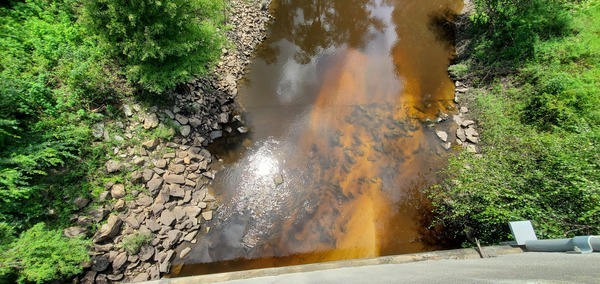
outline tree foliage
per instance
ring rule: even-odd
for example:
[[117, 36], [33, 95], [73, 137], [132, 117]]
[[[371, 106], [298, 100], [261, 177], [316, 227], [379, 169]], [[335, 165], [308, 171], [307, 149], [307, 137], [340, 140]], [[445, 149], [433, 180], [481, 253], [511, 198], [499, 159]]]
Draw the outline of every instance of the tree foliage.
[[160, 93], [166, 88], [173, 88], [176, 84], [189, 80], [195, 76], [206, 72], [209, 65], [218, 58], [224, 38], [218, 24], [223, 20], [224, 3], [220, 0], [181, 0], [165, 1], [143, 0], [124, 1], [116, 0], [85, 0], [85, 9], [90, 29], [102, 37], [109, 47], [120, 59], [128, 78], [151, 92]]
[[[81, 263], [89, 259], [86, 246], [87, 242], [78, 238], [70, 239], [63, 237], [60, 230], [49, 230], [43, 223], [39, 223], [20, 235], [16, 241], [8, 244], [4, 243], [0, 255], [0, 281], [9, 279], [15, 275], [18, 275], [17, 281], [20, 283], [46, 283], [57, 280], [76, 275], [82, 271]], [[0, 223], [0, 235], [8, 236], [12, 233], [5, 223]]]

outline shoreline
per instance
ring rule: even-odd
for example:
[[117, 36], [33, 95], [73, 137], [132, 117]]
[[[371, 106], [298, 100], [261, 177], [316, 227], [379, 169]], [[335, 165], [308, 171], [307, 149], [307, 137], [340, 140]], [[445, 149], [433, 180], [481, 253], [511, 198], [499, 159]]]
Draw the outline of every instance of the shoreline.
[[[198, 238], [211, 230], [205, 223], [211, 220], [218, 207], [210, 186], [217, 171], [215, 164], [217, 160], [206, 148], [215, 140], [225, 136], [241, 135], [248, 131], [240, 115], [235, 114], [240, 110], [234, 101], [237, 94], [237, 82], [242, 76], [256, 46], [266, 38], [266, 26], [273, 19], [268, 10], [269, 0], [229, 0], [227, 4], [227, 24], [232, 27], [225, 33], [230, 44], [223, 48], [221, 60], [217, 63], [212, 73], [179, 87], [168, 94], [174, 103], [170, 107], [151, 106], [146, 109], [138, 104], [124, 104], [122, 108], [126, 119], [115, 123], [124, 131], [124, 137], [134, 138], [137, 131], [157, 131], [168, 126], [178, 131], [171, 139], [155, 138], [144, 141], [139, 145], [125, 149], [113, 148], [114, 155], [105, 165], [107, 176], [126, 175], [125, 180], [108, 181], [99, 198], [90, 204], [90, 200], [80, 200], [82, 212], [71, 219], [76, 225], [63, 230], [66, 237], [74, 237], [88, 233], [86, 227], [103, 224], [93, 235], [93, 245], [90, 249], [91, 261], [83, 265], [85, 269], [78, 283], [136, 282], [159, 279], [170, 272], [172, 261], [185, 258]], [[94, 135], [97, 140], [110, 138], [109, 128], [102, 123], [96, 126]]]

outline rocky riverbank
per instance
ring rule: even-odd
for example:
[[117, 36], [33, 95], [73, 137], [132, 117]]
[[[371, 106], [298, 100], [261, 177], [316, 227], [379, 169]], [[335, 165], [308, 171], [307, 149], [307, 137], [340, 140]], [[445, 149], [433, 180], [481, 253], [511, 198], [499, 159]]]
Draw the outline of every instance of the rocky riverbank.
[[[168, 107], [152, 106], [146, 108], [135, 103], [122, 105], [123, 120], [100, 123], [94, 126], [94, 135], [98, 143], [115, 143], [111, 155], [105, 165], [106, 183], [96, 199], [78, 198], [73, 202], [82, 212], [73, 217], [74, 226], [66, 229], [63, 233], [69, 237], [84, 235], [92, 236], [91, 262], [86, 264], [86, 273], [77, 281], [85, 283], [135, 282], [158, 279], [169, 272], [171, 263], [175, 258], [185, 258], [190, 251], [190, 247], [201, 235], [210, 232], [210, 227], [205, 223], [212, 219], [218, 206], [210, 188], [211, 182], [216, 173], [214, 163], [217, 159], [205, 148], [214, 141], [224, 136], [242, 134], [248, 131], [241, 117], [236, 112], [237, 80], [241, 78], [255, 48], [266, 36], [266, 24], [272, 19], [267, 10], [269, 1], [259, 0], [230, 0], [227, 5], [228, 24], [232, 27], [227, 33], [231, 45], [223, 49], [222, 58], [212, 74], [180, 87], [170, 94], [175, 104]], [[135, 143], [142, 133], [152, 133], [147, 138]], [[175, 135], [167, 135], [173, 129], [177, 129]]]

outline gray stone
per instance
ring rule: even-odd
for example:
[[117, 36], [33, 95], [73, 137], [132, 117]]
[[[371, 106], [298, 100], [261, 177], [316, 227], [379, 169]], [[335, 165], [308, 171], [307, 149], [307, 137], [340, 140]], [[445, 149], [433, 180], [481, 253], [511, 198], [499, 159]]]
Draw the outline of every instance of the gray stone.
[[471, 137], [479, 136], [478, 132], [473, 128], [470, 127], [470, 128], [465, 129], [465, 135], [468, 137], [466, 138]]
[[284, 180], [282, 175], [277, 175], [276, 177], [275, 175], [274, 182], [277, 187], [278, 186], [284, 183]]
[[195, 239], [195, 238], [197, 235], [198, 231], [194, 231], [192, 232], [191, 232], [187, 234], [183, 237], [183, 240], [186, 241], [190, 242]]
[[77, 197], [73, 202], [75, 206], [79, 209], [81, 209], [85, 207], [89, 204], [91, 200], [87, 198], [83, 197]]
[[126, 193], [125, 188], [123, 184], [115, 184], [111, 189], [111, 196], [116, 199], [118, 199], [124, 197]]
[[108, 279], [107, 281], [106, 275], [102, 274], [98, 274], [100, 275], [97, 275], [95, 280], [95, 284], [108, 284]]
[[144, 169], [142, 172], [142, 177], [144, 182], [147, 182], [151, 180], [154, 174], [154, 172], [152, 170], [148, 169]]
[[173, 246], [177, 244], [181, 237], [182, 233], [180, 230], [173, 229], [175, 230], [169, 230], [171, 231], [167, 232], [167, 239], [169, 243], [170, 246]]
[[176, 218], [172, 212], [168, 210], [163, 210], [160, 217], [158, 221], [163, 225], [166, 226], [171, 226], [174, 222]]
[[191, 251], [191, 248], [187, 247], [185, 247], [181, 252], [179, 257], [182, 258], [186, 257]]
[[448, 134], [444, 131], [437, 131], [435, 132], [438, 137], [444, 142], [447, 142]]
[[102, 256], [97, 256], [93, 258], [92, 263], [92, 268], [94, 271], [101, 272], [107, 269], [109, 265], [109, 258], [104, 255], [100, 255]]
[[151, 246], [147, 245], [140, 247], [140, 251], [138, 255], [139, 259], [144, 262], [150, 260], [154, 255], [155, 249]]
[[458, 130], [457, 128], [456, 134], [457, 138], [461, 141], [466, 141], [466, 135], [464, 129], [459, 128]]
[[202, 215], [203, 219], [207, 220], [208, 221], [212, 220], [213, 216], [213, 211], [204, 211], [206, 212], [202, 212]]
[[171, 260], [175, 253], [173, 250], [169, 250], [163, 257], [163, 258], [160, 262], [159, 271], [162, 273], [168, 273], [170, 269]]
[[91, 210], [87, 213], [94, 222], [98, 223], [102, 221], [107, 215], [109, 212], [110, 211], [103, 207], [101, 207]]
[[179, 198], [183, 198], [185, 195], [185, 190], [181, 187], [179, 185], [173, 184], [169, 186], [169, 192], [170, 196], [176, 197]]
[[175, 119], [182, 125], [184, 125], [188, 124], [189, 120], [188, 118], [182, 115], [178, 114], [175, 117]]
[[167, 160], [163, 159], [158, 159], [154, 164], [157, 168], [164, 169], [166, 168], [167, 164]]
[[159, 120], [156, 114], [154, 113], [151, 114], [144, 118], [143, 128], [146, 129], [152, 129], [157, 127], [159, 123]]
[[77, 226], [73, 226], [75, 227], [70, 227], [63, 230], [63, 234], [65, 237], [72, 238], [84, 235], [87, 233], [87, 230], [84, 228]]
[[144, 272], [145, 273], [141, 273], [134, 277], [132, 281], [134, 283], [139, 282], [143, 282], [149, 280], [149, 274]]
[[121, 170], [122, 166], [123, 165], [119, 162], [114, 160], [110, 160], [106, 162], [105, 166], [108, 173], [113, 173]]
[[229, 122], [229, 114], [227, 113], [221, 113], [219, 116], [218, 122], [224, 124]]
[[244, 134], [248, 132], [248, 129], [246, 127], [242, 126], [241, 126], [237, 128], [237, 131], [242, 134]]
[[159, 143], [158, 139], [154, 138], [156, 139], [153, 139], [147, 140], [142, 143], [142, 147], [144, 147], [146, 149], [151, 150], [155, 148]]
[[140, 205], [141, 206], [149, 206], [153, 203], [153, 199], [150, 197], [142, 193], [140, 194], [139, 194], [136, 200], [136, 204]]
[[138, 229], [140, 226], [140, 224], [137, 219], [134, 215], [129, 215], [125, 220], [125, 221], [128, 225], [134, 229]]
[[182, 174], [185, 170], [186, 169], [185, 165], [181, 164], [180, 164], [173, 166], [173, 167], [172, 171], [176, 174]]
[[471, 125], [475, 124], [476, 123], [472, 120], [465, 120], [461, 122], [460, 125], [465, 128]]
[[124, 114], [128, 117], [131, 117], [133, 114], [132, 110], [130, 106], [126, 104], [123, 104], [123, 110]]
[[187, 137], [191, 132], [191, 127], [189, 125], [185, 125], [180, 128], [180, 132], [182, 136]]
[[120, 270], [127, 261], [127, 253], [125, 252], [121, 252], [123, 253], [118, 254], [114, 260], [112, 264], [112, 267], [114, 271], [116, 271]]
[[185, 184], [185, 177], [182, 175], [169, 174], [165, 174], [164, 177], [164, 181], [168, 183], [175, 184]]
[[151, 194], [154, 196], [159, 192], [163, 183], [163, 178], [156, 174], [154, 174], [153, 178], [149, 181], [148, 182], [146, 185]]
[[468, 111], [468, 108], [463, 106], [463, 107], [460, 108], [460, 112], [463, 113], [468, 113], [469, 109]]
[[442, 147], [446, 150], [449, 150], [450, 149], [452, 144], [450, 143], [452, 142], [445, 142], [447, 143], [442, 143]]
[[123, 273], [120, 273], [116, 274], [111, 274], [107, 275], [107, 279], [111, 281], [119, 281], [123, 279], [124, 278], [124, 274]]
[[93, 270], [90, 270], [86, 272], [84, 276], [81, 280], [81, 283], [84, 284], [94, 284], [97, 273], [97, 272]]
[[94, 240], [95, 243], [100, 243], [111, 239], [116, 236], [119, 232], [121, 228], [122, 222], [122, 220], [115, 215], [110, 215], [106, 224], [102, 225], [102, 226], [99, 231], [98, 231]]
[[210, 138], [213, 140], [215, 140], [221, 137], [222, 137], [222, 131], [220, 130], [216, 130], [218, 131], [212, 131], [210, 134]]
[[104, 132], [104, 127], [105, 127], [104, 123], [97, 123], [92, 126], [92, 134], [94, 138], [99, 139], [103, 138]]
[[118, 211], [123, 211], [121, 210], [125, 209], [125, 201], [123, 199], [120, 199], [114, 204], [113, 208]]
[[147, 219], [145, 225], [146, 223], [147, 228], [151, 230], [152, 232], [156, 232], [160, 230], [161, 228], [160, 224], [153, 219]]

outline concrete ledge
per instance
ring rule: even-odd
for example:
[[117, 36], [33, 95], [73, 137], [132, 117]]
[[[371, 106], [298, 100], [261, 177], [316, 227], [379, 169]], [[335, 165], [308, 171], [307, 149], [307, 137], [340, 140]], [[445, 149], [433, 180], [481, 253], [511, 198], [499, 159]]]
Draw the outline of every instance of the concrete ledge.
[[[479, 253], [474, 249], [461, 249], [410, 254], [363, 259], [348, 260], [283, 267], [251, 270], [214, 274], [168, 279], [163, 279], [156, 281], [144, 282], [150, 284], [181, 284], [221, 282], [226, 281], [278, 275], [293, 273], [309, 272], [347, 267], [354, 267], [387, 264], [399, 264], [431, 260], [454, 259], [473, 259], [480, 258]], [[482, 249], [487, 258], [501, 255], [519, 253], [523, 252], [521, 249], [509, 246], [489, 246]]]

